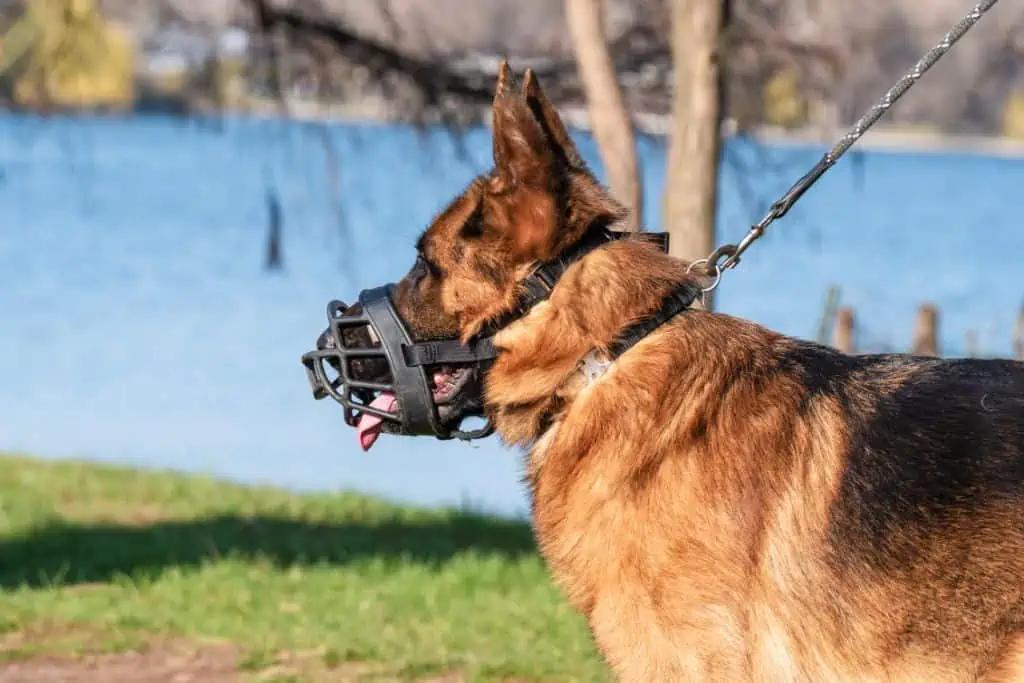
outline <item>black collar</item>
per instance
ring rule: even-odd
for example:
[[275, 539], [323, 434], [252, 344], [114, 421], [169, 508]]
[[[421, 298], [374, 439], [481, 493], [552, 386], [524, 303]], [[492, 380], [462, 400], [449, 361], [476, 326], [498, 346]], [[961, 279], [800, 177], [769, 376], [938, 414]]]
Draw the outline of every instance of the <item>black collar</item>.
[[[577, 242], [559, 255], [555, 260], [541, 264], [521, 284], [522, 291], [514, 309], [488, 325], [488, 333], [493, 334], [525, 315], [535, 306], [548, 298], [560, 279], [571, 266], [595, 250], [612, 242], [628, 237], [633, 233], [610, 230], [602, 224], [589, 229]], [[667, 251], [667, 234], [664, 234], [664, 243]]]
[[[523, 284], [523, 292], [515, 310], [501, 320], [492, 328], [494, 333], [523, 316], [536, 305], [548, 298], [558, 281], [570, 266], [598, 248], [634, 234], [629, 232], [612, 231], [603, 226], [593, 228], [580, 240], [554, 261], [543, 264], [529, 276]], [[659, 327], [690, 307], [700, 293], [699, 287], [684, 284], [670, 291], [657, 311], [622, 330], [607, 350], [610, 360], [617, 359], [641, 340]], [[661, 250], [667, 253], [669, 246], [669, 233], [642, 233], [646, 236], [653, 237]]]
[[[559, 280], [569, 267], [593, 251], [611, 242], [628, 237], [635, 233], [614, 231], [602, 226], [596, 226], [587, 232], [583, 238], [553, 261], [540, 265], [523, 284], [523, 292], [515, 310], [501, 319], [493, 329], [495, 333], [515, 320], [520, 318], [536, 305], [548, 298]], [[692, 285], [684, 284], [670, 291], [657, 311], [622, 330], [607, 350], [610, 361], [617, 359], [645, 337], [680, 313], [692, 306], [700, 290]], [[661, 250], [668, 253], [669, 237], [667, 233], [642, 233], [654, 237]]]
[[690, 308], [701, 292], [700, 288], [691, 284], [683, 284], [673, 289], [662, 301], [661, 307], [651, 315], [638, 321], [621, 331], [614, 341], [609, 345], [607, 352], [610, 360], [614, 360], [621, 356], [645, 337], [677, 315]]
[[[463, 345], [456, 339], [429, 341], [405, 348], [406, 363], [410, 365], [434, 365], [443, 358], [445, 362], [493, 361], [499, 353], [493, 344], [494, 335], [508, 325], [523, 317], [535, 306], [548, 298], [559, 280], [569, 267], [596, 249], [617, 240], [626, 239], [634, 233], [613, 231], [604, 226], [598, 226], [591, 229], [575, 244], [554, 260], [541, 265], [522, 282], [522, 292], [514, 310], [492, 322], [469, 345]], [[691, 306], [701, 291], [698, 287], [684, 284], [671, 291], [663, 300], [661, 307], [652, 314], [625, 328], [607, 350], [611, 360], [616, 359], [663, 324]], [[663, 251], [668, 252], [668, 233], [641, 233], [649, 238], [653, 237]]]

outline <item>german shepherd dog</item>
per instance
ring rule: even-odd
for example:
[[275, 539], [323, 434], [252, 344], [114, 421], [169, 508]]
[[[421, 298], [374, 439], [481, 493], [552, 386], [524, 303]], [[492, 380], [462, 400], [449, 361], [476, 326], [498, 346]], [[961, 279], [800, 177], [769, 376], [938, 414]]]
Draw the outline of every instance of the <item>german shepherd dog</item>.
[[[571, 264], [546, 300], [494, 336], [498, 354], [481, 385], [486, 411], [503, 441], [527, 448], [526, 470], [536, 537], [550, 571], [572, 605], [585, 616], [596, 645], [615, 675], [623, 681], [841, 681], [994, 682], [1024, 681], [1024, 364], [1000, 360], [948, 360], [892, 355], [853, 356], [778, 334], [746, 321], [692, 307], [654, 330], [598, 374], [581, 372], [581, 360], [606, 348], [626, 326], [651, 314], [671, 290], [704, 288], [709, 280], [640, 235], [608, 242]], [[493, 105], [494, 170], [473, 181], [422, 233], [416, 265], [395, 288], [394, 302], [415, 340], [472, 337], [515, 306], [522, 281], [536, 265], [556, 259], [596, 226], [617, 226], [627, 215], [584, 164], [565, 127], [530, 70], [519, 86], [503, 63]], [[467, 368], [449, 367], [433, 376], [447, 394], [473, 391]], [[372, 361], [359, 371], [372, 376]]]

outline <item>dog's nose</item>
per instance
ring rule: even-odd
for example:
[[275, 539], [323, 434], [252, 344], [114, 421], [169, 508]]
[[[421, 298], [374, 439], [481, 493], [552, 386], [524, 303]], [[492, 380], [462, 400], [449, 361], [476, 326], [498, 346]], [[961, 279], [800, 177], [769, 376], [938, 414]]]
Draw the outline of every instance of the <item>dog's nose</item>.
[[[361, 304], [357, 302], [349, 306], [335, 300], [331, 306], [331, 315], [333, 319], [352, 318], [357, 320], [355, 325], [350, 326], [346, 325], [342, 330], [343, 337], [341, 345], [347, 348], [371, 347], [379, 344], [379, 339], [371, 324], [364, 324], [357, 322], [364, 312]], [[319, 337], [317, 341], [318, 350], [339, 348], [339, 341], [329, 326]]]
[[335, 338], [330, 329], [326, 329], [318, 338], [316, 345], [317, 350], [321, 350], [335, 348], [338, 346]]
[[[338, 319], [353, 316], [357, 316], [361, 314], [362, 308], [361, 304], [357, 302], [350, 306], [339, 300], [333, 300], [328, 305], [328, 317], [332, 319]], [[330, 349], [338, 347], [337, 341], [329, 326], [318, 338], [316, 346], [318, 350]]]

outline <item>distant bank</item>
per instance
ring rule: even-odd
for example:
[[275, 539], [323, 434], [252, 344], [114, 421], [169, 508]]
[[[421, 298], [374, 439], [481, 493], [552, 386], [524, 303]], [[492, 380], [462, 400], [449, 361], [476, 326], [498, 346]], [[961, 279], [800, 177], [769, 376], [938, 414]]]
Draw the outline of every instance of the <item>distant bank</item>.
[[[886, 124], [884, 119], [857, 141], [856, 150], [886, 153], [959, 154], [1013, 159], [1024, 158], [1024, 139], [979, 135], [953, 135], [910, 125]], [[285, 105], [268, 98], [250, 98], [243, 110], [231, 111], [200, 110], [193, 112], [196, 116], [218, 117], [222, 115], [270, 119], [287, 118], [302, 122], [376, 124], [387, 125], [398, 121], [394, 114], [394, 105], [386, 100], [367, 97], [357, 102], [326, 104], [303, 100], [291, 100]], [[822, 128], [788, 129], [763, 125], [746, 131], [750, 137], [768, 144], [804, 147], [827, 147], [835, 143], [847, 131], [844, 125], [827, 130]], [[641, 112], [633, 114], [637, 133], [654, 138], [667, 138], [671, 127], [671, 117], [666, 114]], [[589, 118], [585, 107], [576, 105], [561, 108], [565, 120], [572, 129], [589, 130]], [[736, 133], [735, 121], [727, 120], [723, 125], [723, 137], [733, 137]], [[172, 113], [188, 116], [184, 109]]]
[[[856, 148], [865, 151], [905, 153], [948, 153], [1010, 158], [1024, 158], [1024, 141], [1005, 137], [954, 135], [902, 126], [887, 125], [883, 120], [857, 142]], [[288, 102], [287, 115], [298, 120], [373, 123], [385, 123], [392, 120], [389, 103], [368, 98], [360, 102], [335, 105], [325, 105], [302, 101]], [[801, 146], [831, 146], [846, 131], [845, 126], [831, 130], [790, 130], [768, 126], [759, 126], [750, 131], [751, 136], [766, 143]], [[668, 136], [672, 118], [666, 114], [638, 113], [633, 116], [639, 133], [655, 137]], [[571, 127], [589, 130], [589, 120], [585, 107], [574, 106], [562, 108], [563, 116]], [[281, 105], [269, 100], [253, 103], [249, 115], [277, 117], [286, 112]], [[723, 127], [723, 135], [730, 136], [735, 133], [735, 125], [728, 121]]]

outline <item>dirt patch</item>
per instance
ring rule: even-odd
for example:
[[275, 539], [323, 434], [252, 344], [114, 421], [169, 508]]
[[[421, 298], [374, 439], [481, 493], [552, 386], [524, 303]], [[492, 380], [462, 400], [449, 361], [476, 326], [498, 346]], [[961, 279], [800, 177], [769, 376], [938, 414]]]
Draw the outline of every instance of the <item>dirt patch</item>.
[[[380, 665], [343, 663], [328, 669], [314, 658], [297, 655], [282, 655], [274, 662], [257, 670], [249, 669], [235, 647], [228, 645], [203, 646], [189, 643], [148, 644], [138, 651], [111, 653], [93, 653], [73, 655], [40, 654], [9, 661], [0, 661], [0, 683], [164, 683], [365, 683], [398, 683], [399, 679], [380, 675]], [[418, 683], [464, 683], [464, 676], [454, 673], [417, 679]]]
[[148, 646], [142, 651], [107, 654], [89, 654], [72, 657], [40, 655], [17, 661], [0, 662], [0, 683], [113, 683], [234, 683], [246, 680], [238, 668], [238, 658], [236, 650], [230, 646], [188, 647], [170, 644]]
[[[0, 683], [342, 683], [408, 683], [410, 677], [396, 678], [387, 674], [389, 667], [379, 663], [327, 662], [327, 653], [322, 649], [297, 652], [261, 653], [247, 655], [231, 643], [204, 643], [183, 639], [160, 639], [148, 634], [110, 634], [80, 626], [40, 623], [30, 628], [0, 634]], [[415, 678], [416, 683], [465, 683], [466, 677], [456, 672]]]

